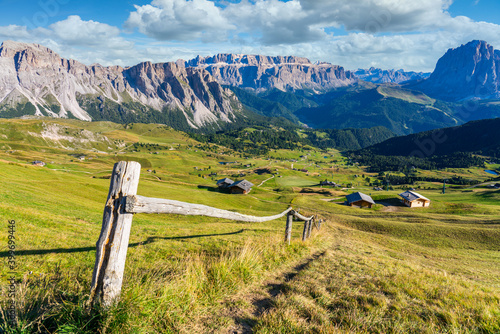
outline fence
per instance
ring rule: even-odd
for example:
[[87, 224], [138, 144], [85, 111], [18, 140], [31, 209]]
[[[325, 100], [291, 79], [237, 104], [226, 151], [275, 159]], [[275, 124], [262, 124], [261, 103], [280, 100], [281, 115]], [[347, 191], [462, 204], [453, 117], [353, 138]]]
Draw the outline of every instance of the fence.
[[287, 215], [287, 220], [285, 232], [285, 242], [290, 243], [293, 217], [305, 222], [302, 237], [303, 242], [310, 237], [314, 224], [319, 231], [321, 227], [321, 219], [316, 224], [317, 216], [305, 217], [291, 207], [277, 215], [262, 217], [251, 216], [198, 204], [194, 204], [171, 200], [144, 197], [136, 194], [138, 186], [141, 166], [138, 162], [131, 162], [121, 161], [114, 165], [110, 183], [110, 187], [104, 211], [101, 233], [96, 245], [96, 259], [92, 279], [89, 304], [100, 302], [105, 306], [109, 306], [115, 302], [120, 295], [133, 215], [137, 213], [159, 213], [189, 215], [199, 215], [248, 222], [263, 222], [277, 219]]

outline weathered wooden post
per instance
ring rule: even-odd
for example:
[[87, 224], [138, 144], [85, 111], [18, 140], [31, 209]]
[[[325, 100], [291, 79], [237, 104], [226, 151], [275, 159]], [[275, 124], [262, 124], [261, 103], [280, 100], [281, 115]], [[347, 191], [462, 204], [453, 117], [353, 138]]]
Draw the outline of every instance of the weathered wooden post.
[[291, 236], [292, 230], [292, 225], [294, 214], [294, 212], [293, 211], [289, 211], [287, 214], [287, 219], [285, 233], [285, 242], [286, 242], [290, 245]]
[[307, 238], [307, 234], [309, 227], [309, 222], [310, 222], [309, 220], [305, 220], [304, 222], [304, 226], [302, 238], [302, 241], [305, 241]]
[[322, 220], [321, 218], [318, 222], [317, 228], [319, 232], [320, 228], [321, 229]]
[[121, 290], [133, 214], [125, 212], [125, 202], [126, 196], [136, 195], [140, 176], [140, 171], [141, 165], [137, 162], [130, 162], [122, 161], [115, 164], [111, 178], [109, 192], [104, 210], [101, 233], [96, 245], [97, 249], [95, 265], [92, 280], [89, 303], [101, 302], [106, 308], [118, 300]]
[[315, 221], [315, 220], [313, 217], [310, 221], [309, 219], [309, 224], [307, 233], [307, 237], [308, 239], [311, 235], [313, 225]]

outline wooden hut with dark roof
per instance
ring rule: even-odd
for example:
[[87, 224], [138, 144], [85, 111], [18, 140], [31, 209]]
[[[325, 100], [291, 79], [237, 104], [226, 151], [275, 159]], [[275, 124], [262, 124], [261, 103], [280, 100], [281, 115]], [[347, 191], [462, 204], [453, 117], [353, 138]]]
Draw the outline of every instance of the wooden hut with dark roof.
[[246, 194], [250, 192], [251, 191], [251, 187], [254, 186], [252, 183], [246, 180], [243, 180], [232, 183], [230, 186], [227, 187], [230, 189], [231, 194]]
[[231, 185], [235, 182], [234, 181], [228, 178], [224, 178], [217, 181], [217, 183], [216, 183], [219, 189], [226, 189]]
[[371, 208], [375, 203], [371, 197], [370, 196], [360, 192], [357, 192], [346, 196], [346, 205], [363, 208], [366, 207]]

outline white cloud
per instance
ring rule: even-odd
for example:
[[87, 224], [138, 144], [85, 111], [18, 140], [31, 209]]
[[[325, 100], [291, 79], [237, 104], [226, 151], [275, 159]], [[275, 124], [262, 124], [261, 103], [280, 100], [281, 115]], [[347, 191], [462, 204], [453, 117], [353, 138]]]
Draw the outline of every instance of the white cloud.
[[12, 25], [6, 26], [0, 27], [0, 38], [7, 39], [20, 39], [27, 38], [31, 35], [30, 34], [25, 26]]
[[227, 31], [235, 28], [221, 14], [221, 9], [215, 6], [213, 2], [205, 0], [154, 0], [151, 5], [135, 6], [136, 11], [132, 12], [124, 25], [129, 28], [137, 28], [141, 33], [159, 40], [168, 40], [187, 41], [199, 39], [203, 39], [207, 42], [224, 39]]
[[136, 61], [135, 52], [131, 52], [134, 48], [134, 43], [126, 40], [120, 36], [120, 29], [109, 25], [94, 21], [84, 21], [80, 17], [76, 16], [70, 16], [66, 19], [52, 24], [47, 28], [38, 28], [30, 30], [25, 26], [10, 26], [0, 27], [0, 37], [3, 39], [11, 39], [19, 41], [41, 44], [50, 48], [67, 58], [73, 58], [88, 64], [98, 62], [104, 65], [124, 65]]
[[83, 21], [79, 16], [73, 15], [64, 20], [55, 23], [49, 26], [49, 30], [51, 30], [51, 35], [58, 40], [66, 44], [84, 46], [96, 46], [111, 45], [114, 47], [118, 46], [123, 43], [129, 46], [130, 42], [125, 42], [120, 36], [120, 29], [116, 27], [90, 20], [91, 21]]
[[344, 26], [347, 31], [357, 31], [371, 33], [387, 32], [418, 31], [434, 28], [436, 24], [450, 18], [446, 10], [451, 4], [451, 0], [422, 0], [418, 1], [410, 0], [360, 0], [354, 1], [332, 0], [300, 0], [301, 7], [313, 17], [314, 17], [316, 22], [325, 26], [340, 25]]
[[[250, 0], [219, 2], [217, 6], [211, 0], [155, 0], [147, 5], [137, 7], [129, 16], [125, 26], [139, 31], [143, 35], [139, 40], [136, 35], [123, 35], [118, 27], [90, 20], [86, 21], [77, 16], [72, 16], [43, 28], [29, 29], [24, 26], [13, 25], [0, 27], [0, 39], [11, 39], [42, 44], [53, 49], [64, 57], [71, 57], [87, 64], [98, 62], [104, 65], [133, 65], [146, 60], [157, 62], [174, 61], [180, 58], [186, 59], [218, 53], [243, 53], [277, 55], [295, 55], [338, 64], [350, 69], [361, 67], [403, 68], [407, 70], [419, 70], [432, 71], [437, 61], [449, 47], [457, 47], [474, 39], [484, 40], [500, 48], [500, 25], [474, 21], [464, 16], [453, 17], [447, 12], [451, 0], [422, 0], [418, 2], [407, 0], [293, 0], [285, 2], [277, 0]], [[329, 28], [335, 28], [339, 35], [328, 34]]]
[[244, 0], [242, 2], [228, 5], [222, 14], [235, 25], [237, 25], [239, 32], [243, 32], [248, 34], [254, 39], [265, 45], [286, 44], [293, 44], [305, 42], [310, 42], [325, 39], [327, 35], [310, 14], [302, 9], [301, 4], [297, 1], [292, 1], [284, 2], [276, 0], [259, 0], [251, 2]]
[[423, 0], [416, 2], [412, 0], [358, 0], [354, 1], [336, 0], [293, 0], [284, 2], [279, 0], [242, 0], [236, 3], [224, 3], [225, 7], [217, 7], [214, 2], [207, 0], [153, 0], [151, 4], [142, 6], [135, 6], [136, 10], [131, 12], [125, 26], [132, 29], [137, 28], [139, 32], [161, 41], [184, 41], [203, 40], [207, 42], [224, 39], [228, 34], [233, 35], [233, 40], [241, 41], [242, 36], [246, 37], [248, 43], [258, 42], [267, 45], [292, 44], [317, 41], [327, 38], [326, 28], [335, 27], [343, 27], [348, 31], [354, 31], [371, 33], [390, 32], [405, 32], [438, 29], [453, 20], [446, 11], [451, 4], [451, 0]]

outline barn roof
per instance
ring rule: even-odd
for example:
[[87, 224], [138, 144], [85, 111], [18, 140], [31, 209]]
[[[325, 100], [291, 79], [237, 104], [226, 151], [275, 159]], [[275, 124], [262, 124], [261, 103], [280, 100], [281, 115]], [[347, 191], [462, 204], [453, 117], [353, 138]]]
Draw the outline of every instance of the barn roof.
[[242, 189], [245, 191], [246, 191], [250, 190], [252, 186], [254, 186], [255, 185], [246, 180], [243, 180], [235, 182], [229, 186], [231, 187], [229, 188], [237, 187]]
[[422, 199], [428, 201], [430, 201], [431, 200], [413, 191], [407, 190], [409, 191], [404, 192], [398, 195], [400, 196], [404, 199], [411, 202], [416, 200], [418, 199]]
[[226, 178], [218, 180], [216, 184], [218, 185], [223, 183], [232, 184], [234, 183], [234, 181], [228, 178]]
[[364, 194], [360, 192], [357, 192], [346, 196], [346, 199], [349, 204], [363, 200], [372, 204], [375, 204], [372, 198], [368, 195]]

